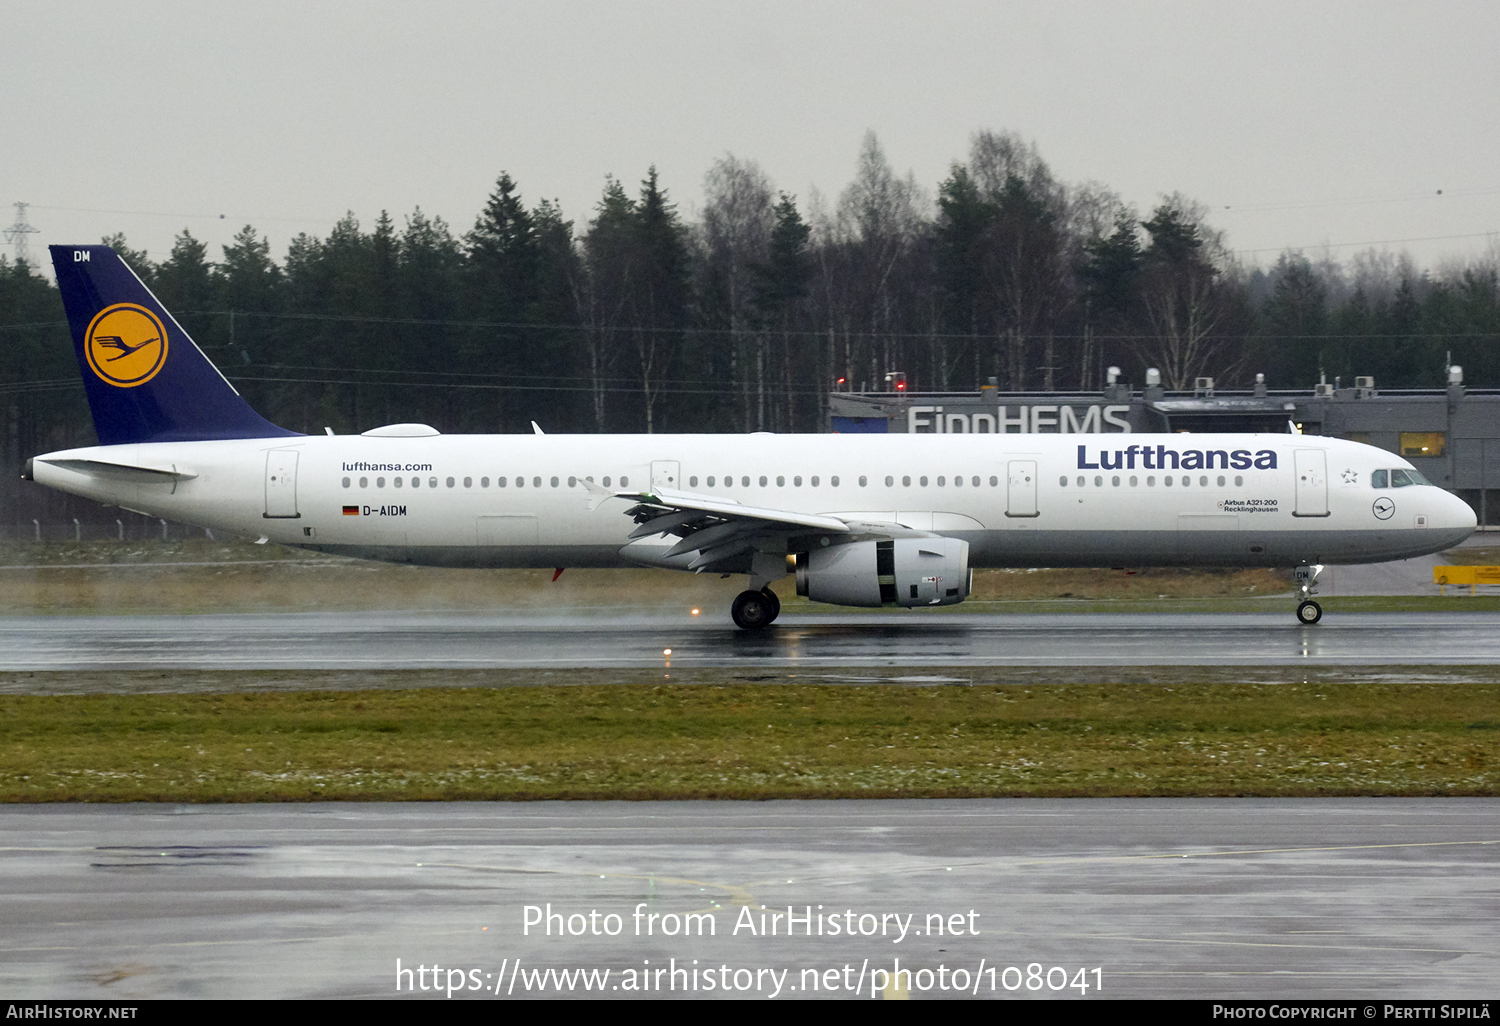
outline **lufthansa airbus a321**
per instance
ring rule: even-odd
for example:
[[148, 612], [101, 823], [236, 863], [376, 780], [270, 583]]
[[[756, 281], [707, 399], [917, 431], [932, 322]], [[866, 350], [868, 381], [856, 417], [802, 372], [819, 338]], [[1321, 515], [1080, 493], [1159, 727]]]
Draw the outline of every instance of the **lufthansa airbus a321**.
[[385, 561], [481, 568], [648, 567], [749, 576], [748, 587], [733, 601], [732, 618], [744, 630], [766, 627], [780, 611], [771, 583], [795, 572], [797, 593], [819, 602], [856, 606], [943, 607], [966, 599], [974, 567], [1293, 567], [1301, 593], [1296, 616], [1311, 625], [1323, 614], [1313, 595], [1321, 565], [1378, 562], [1437, 552], [1463, 541], [1477, 526], [1472, 509], [1387, 451], [1341, 439], [1284, 434], [652, 435], [444, 435], [423, 424], [394, 424], [353, 436], [303, 435], [277, 427], [256, 414], [118, 255], [105, 246], [52, 247], [51, 251], [100, 445], [39, 455], [28, 462], [26, 476], [40, 484], [137, 512], [319, 551]]

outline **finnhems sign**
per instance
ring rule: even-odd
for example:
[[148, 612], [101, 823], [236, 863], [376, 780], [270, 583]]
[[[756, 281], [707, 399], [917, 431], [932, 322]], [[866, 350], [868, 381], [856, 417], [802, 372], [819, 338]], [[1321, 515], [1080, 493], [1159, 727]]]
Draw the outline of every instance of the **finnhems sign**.
[[912, 406], [907, 410], [907, 432], [914, 433], [1102, 433], [1109, 431], [1129, 434], [1132, 429], [1125, 416], [1131, 410], [1128, 405], [1093, 405], [1083, 408], [1083, 417], [1079, 417], [1080, 407], [1069, 405], [1022, 405], [1015, 408], [1018, 412], [1012, 416], [1010, 406], [998, 405], [995, 415], [981, 412], [965, 413], [947, 413], [942, 406]]

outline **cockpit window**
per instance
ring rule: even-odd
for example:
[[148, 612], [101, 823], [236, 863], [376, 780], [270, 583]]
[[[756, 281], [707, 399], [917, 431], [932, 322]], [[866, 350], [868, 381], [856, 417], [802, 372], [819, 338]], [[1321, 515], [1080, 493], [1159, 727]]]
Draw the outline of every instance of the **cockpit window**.
[[1409, 469], [1374, 470], [1371, 475], [1371, 486], [1376, 489], [1389, 488], [1397, 488], [1415, 485], [1430, 485], [1429, 481], [1418, 471]]

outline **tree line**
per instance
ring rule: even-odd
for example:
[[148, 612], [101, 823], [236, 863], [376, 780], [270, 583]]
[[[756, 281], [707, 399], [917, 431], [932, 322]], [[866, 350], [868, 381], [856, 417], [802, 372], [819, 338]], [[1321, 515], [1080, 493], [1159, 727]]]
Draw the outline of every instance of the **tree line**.
[[[893, 170], [873, 133], [863, 143], [852, 180], [834, 200], [779, 192], [756, 162], [725, 155], [705, 175], [703, 209], [686, 219], [651, 168], [636, 188], [610, 177], [587, 221], [570, 220], [555, 201], [524, 202], [519, 184], [503, 173], [470, 230], [460, 233], [418, 209], [398, 223], [384, 212], [368, 227], [349, 214], [323, 238], [300, 234], [278, 264], [268, 239], [247, 225], [217, 259], [185, 229], [162, 261], [107, 237], [257, 409], [273, 421], [295, 430], [352, 432], [395, 421], [425, 421], [446, 432], [528, 432], [533, 420], [549, 432], [814, 431], [825, 428], [829, 390], [885, 390], [887, 373], [904, 373], [909, 391], [965, 391], [993, 380], [1005, 391], [1097, 390], [1111, 365], [1137, 383], [1154, 366], [1169, 389], [1187, 389], [1203, 374], [1232, 389], [1262, 372], [1273, 389], [1369, 373], [1385, 388], [1438, 386], [1451, 358], [1478, 387], [1500, 383], [1500, 307], [1496, 256], [1419, 271], [1410, 260], [1369, 250], [1344, 263], [1288, 251], [1269, 269], [1242, 266], [1199, 204], [1175, 194], [1140, 212], [1100, 184], [1065, 184], [1034, 148], [1012, 134], [981, 132], [934, 192]], [[1, 499], [16, 512], [15, 472], [26, 455], [93, 440], [56, 289], [33, 268], [0, 259], [0, 394], [7, 426]]]

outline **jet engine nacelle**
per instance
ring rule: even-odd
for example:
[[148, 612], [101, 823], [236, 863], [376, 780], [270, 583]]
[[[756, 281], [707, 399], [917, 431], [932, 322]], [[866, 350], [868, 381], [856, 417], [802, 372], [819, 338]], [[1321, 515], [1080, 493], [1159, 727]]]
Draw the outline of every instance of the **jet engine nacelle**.
[[852, 606], [896, 605], [909, 607], [957, 604], [969, 595], [972, 577], [968, 565], [969, 546], [966, 541], [944, 538], [905, 538], [888, 541], [871, 541], [834, 544], [797, 555], [796, 592], [816, 602]]

